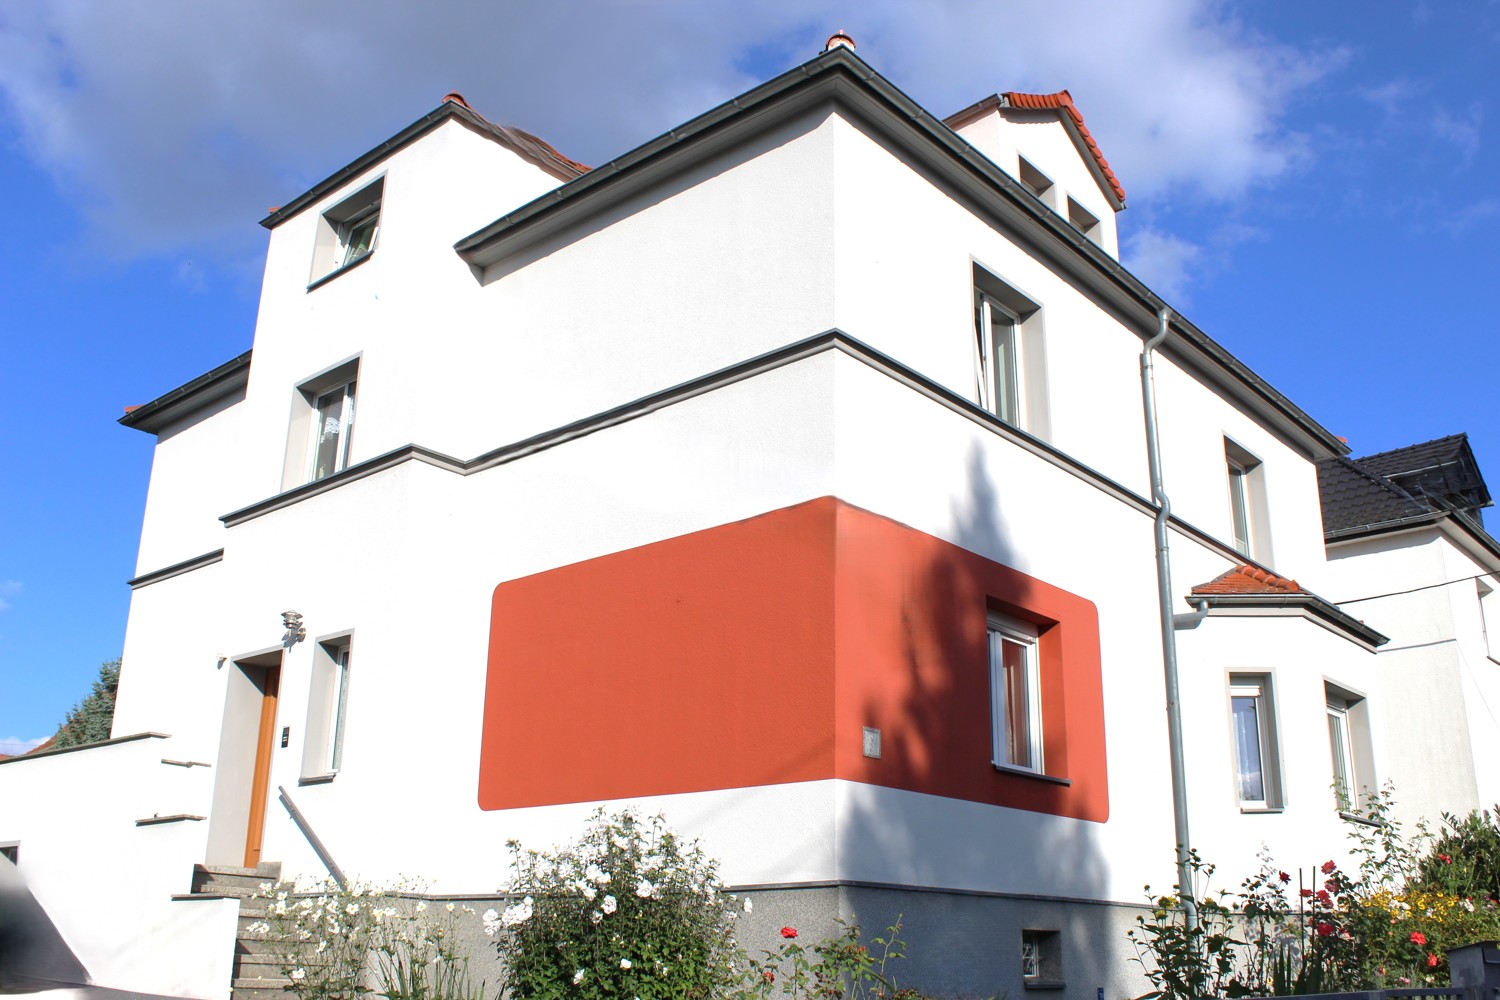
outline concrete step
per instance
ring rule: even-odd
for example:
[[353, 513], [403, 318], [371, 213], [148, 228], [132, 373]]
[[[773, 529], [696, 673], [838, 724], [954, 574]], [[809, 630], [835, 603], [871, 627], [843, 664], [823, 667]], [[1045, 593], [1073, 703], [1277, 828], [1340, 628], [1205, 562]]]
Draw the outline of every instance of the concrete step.
[[199, 871], [194, 871], [190, 890], [196, 893], [233, 893], [245, 895], [253, 894], [262, 888], [275, 885], [276, 879], [257, 875], [227, 874]]
[[296, 944], [295, 939], [283, 937], [279, 938], [266, 938], [248, 935], [242, 930], [236, 942], [235, 951], [236, 958], [280, 954], [288, 950], [290, 945]]
[[282, 867], [281, 862], [269, 862], [253, 868], [221, 865], [212, 865], [194, 864], [194, 871], [214, 874], [248, 876], [254, 876], [259, 877], [263, 880], [275, 881], [279, 879]]
[[233, 1000], [292, 1000], [296, 996], [290, 991], [291, 981], [281, 978], [271, 979], [251, 978], [236, 978], [231, 982]]

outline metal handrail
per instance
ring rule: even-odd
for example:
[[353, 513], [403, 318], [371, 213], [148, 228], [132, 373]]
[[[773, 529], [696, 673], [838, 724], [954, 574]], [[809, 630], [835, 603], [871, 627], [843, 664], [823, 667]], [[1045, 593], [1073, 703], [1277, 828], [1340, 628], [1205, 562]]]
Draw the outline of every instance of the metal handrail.
[[303, 814], [293, 801], [284, 786], [278, 786], [279, 798], [293, 820], [304, 835], [337, 884], [341, 889], [347, 888], [348, 882], [345, 875]]

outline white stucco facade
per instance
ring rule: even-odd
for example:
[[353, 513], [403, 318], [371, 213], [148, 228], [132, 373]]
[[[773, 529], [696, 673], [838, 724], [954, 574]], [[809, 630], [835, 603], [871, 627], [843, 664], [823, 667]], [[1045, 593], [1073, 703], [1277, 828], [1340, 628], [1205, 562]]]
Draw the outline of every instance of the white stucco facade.
[[[525, 705], [503, 722], [486, 716], [492, 598], [499, 585], [830, 497], [1079, 597], [1097, 609], [1107, 807], [1093, 818], [997, 805], [837, 776], [625, 797], [699, 838], [740, 886], [867, 885], [1104, 904], [1139, 903], [1141, 885], [1173, 882], [1173, 823], [1139, 356], [1160, 301], [1115, 267], [1114, 208], [1064, 127], [1040, 112], [977, 119], [958, 135], [888, 111], [884, 90], [847, 71], [858, 60], [831, 52], [806, 79], [630, 161], [577, 178], [488, 134], [464, 113], [444, 112], [394, 151], [363, 160], [272, 222], [255, 342], [230, 391], [162, 397], [133, 420], [157, 436], [113, 734], [170, 734], [0, 766], [0, 843], [21, 842], [23, 872], [97, 982], [176, 995], [225, 997], [233, 917], [218, 902], [182, 901], [194, 864], [242, 864], [255, 760], [254, 670], [279, 671], [261, 856], [290, 875], [322, 876], [324, 863], [276, 797], [284, 788], [344, 870], [374, 883], [419, 875], [438, 893], [494, 893], [506, 880], [505, 840], [541, 845], [569, 839], [597, 801], [485, 810], [477, 802], [485, 727], [526, 725]], [[1336, 440], [1179, 320], [1155, 362], [1176, 613], [1192, 588], [1247, 562], [1311, 590], [1297, 607], [1219, 608], [1178, 639], [1192, 843], [1225, 871], [1248, 872], [1262, 843], [1288, 862], [1342, 851], [1346, 828], [1331, 791], [1328, 691], [1355, 694], [1369, 706], [1360, 779], [1396, 779], [1411, 809], [1430, 814], [1500, 797], [1497, 729], [1482, 704], [1500, 705], [1485, 649], [1472, 645], [1478, 606], [1423, 604], [1431, 629], [1411, 627], [1404, 607], [1339, 620], [1327, 603], [1383, 575], [1488, 573], [1451, 546], [1325, 553], [1315, 462], [1340, 453]], [[49, 790], [61, 782], [109, 783], [110, 796], [77, 803], [127, 830], [143, 884], [118, 904], [165, 941], [146, 970], [76, 914], [78, 846], [59, 838]], [[978, 405], [975, 290], [1018, 303], [1020, 414], [1007, 422]], [[1229, 693], [1233, 677], [1265, 678], [1274, 797], [1252, 809], [1237, 795]], [[329, 278], [316, 272], [320, 226], [378, 182], [380, 230], [372, 251]], [[1092, 247], [1013, 188], [1019, 154], [1102, 221]], [[334, 473], [308, 481], [319, 400], [345, 384], [358, 407], [337, 433], [347, 453]], [[1252, 555], [1237, 552], [1225, 448], [1253, 459]], [[340, 766], [329, 771], [328, 656], [350, 651]], [[1413, 757], [1405, 733], [1447, 713], [1461, 694], [1465, 707], [1437, 761]], [[1424, 651], [1380, 655], [1353, 619], [1414, 644], [1459, 630], [1451, 664]], [[1113, 979], [1068, 981], [1068, 996], [1132, 990], [1123, 937]], [[750, 729], [772, 705], [716, 705], [726, 742]], [[284, 611], [299, 612], [307, 636], [291, 642], [281, 624]], [[621, 720], [621, 752], [653, 737]], [[1431, 674], [1422, 701], [1405, 655]], [[969, 144], [995, 160], [988, 168], [960, 157]], [[134, 827], [151, 816], [197, 817]]]

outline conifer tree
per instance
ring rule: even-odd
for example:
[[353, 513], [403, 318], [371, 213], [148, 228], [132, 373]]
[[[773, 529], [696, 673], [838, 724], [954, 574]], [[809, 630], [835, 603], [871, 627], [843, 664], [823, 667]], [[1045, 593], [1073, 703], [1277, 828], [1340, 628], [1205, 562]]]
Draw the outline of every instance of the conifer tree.
[[103, 741], [110, 738], [114, 707], [120, 672], [121, 660], [117, 658], [103, 664], [89, 694], [70, 711], [56, 734], [56, 749]]

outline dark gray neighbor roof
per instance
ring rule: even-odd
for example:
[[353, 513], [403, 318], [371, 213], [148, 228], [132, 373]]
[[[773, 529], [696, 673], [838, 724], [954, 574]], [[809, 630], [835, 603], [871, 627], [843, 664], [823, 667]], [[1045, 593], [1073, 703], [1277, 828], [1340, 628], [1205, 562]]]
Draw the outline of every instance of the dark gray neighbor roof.
[[1388, 479], [1414, 496], [1435, 498], [1439, 503], [1461, 508], [1481, 508], [1490, 504], [1490, 497], [1465, 433], [1459, 433], [1430, 441], [1354, 459], [1360, 466]]
[[1385, 478], [1364, 468], [1352, 460], [1340, 457], [1319, 462], [1317, 467], [1324, 531], [1326, 535], [1352, 528], [1398, 521], [1402, 519], [1429, 514], [1431, 508]]

